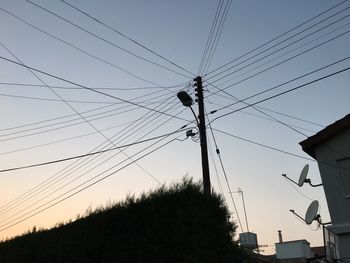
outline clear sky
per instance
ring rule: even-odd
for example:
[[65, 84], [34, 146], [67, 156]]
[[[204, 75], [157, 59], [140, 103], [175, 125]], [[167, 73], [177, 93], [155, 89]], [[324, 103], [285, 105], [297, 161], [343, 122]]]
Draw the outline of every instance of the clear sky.
[[[310, 163], [309, 177], [313, 183], [320, 183], [318, 167], [301, 149], [299, 142], [312, 135], [350, 112], [349, 71], [338, 72], [349, 67], [349, 16], [350, 5], [348, 1], [303, 0], [283, 1], [274, 0], [222, 1], [66, 1], [48, 1], [2, 0], [0, 6], [1, 39], [0, 54], [0, 109], [3, 114], [0, 126], [0, 170], [55, 160], [134, 143], [177, 131], [184, 125], [195, 127], [193, 114], [177, 100], [176, 93], [183, 89], [194, 95], [193, 78], [198, 75], [203, 76], [205, 91], [205, 104], [207, 112], [218, 111], [207, 116], [212, 128], [236, 207], [235, 211], [220, 163], [215, 153], [214, 140], [208, 127], [211, 178], [214, 191], [224, 194], [234, 220], [241, 223], [238, 232], [247, 231], [241, 197], [237, 192], [239, 186], [243, 191], [250, 231], [257, 233], [259, 244], [268, 246], [263, 253], [274, 253], [274, 243], [278, 241], [277, 231], [282, 230], [284, 240], [306, 239], [314, 246], [322, 244], [322, 232], [315, 223], [308, 227], [288, 211], [292, 208], [303, 217], [312, 199], [320, 202], [322, 221], [330, 221], [323, 189], [306, 186], [297, 189], [282, 177], [283, 172], [297, 181], [304, 164]], [[155, 188], [160, 184], [176, 182], [186, 175], [201, 180], [200, 146], [197, 140], [186, 139], [185, 129], [179, 133], [91, 157], [32, 168], [0, 173], [0, 237], [4, 238], [22, 233], [33, 227], [51, 227], [57, 222], [75, 218], [89, 207], [95, 207]], [[281, 95], [244, 109], [247, 104], [234, 102], [285, 83], [286, 84], [245, 101], [252, 104], [297, 87], [301, 87]], [[207, 41], [213, 24], [213, 43], [204, 57], [204, 66], [200, 67]], [[108, 28], [66, 4], [71, 4], [108, 26]], [[7, 59], [56, 76], [51, 76], [17, 65]]]

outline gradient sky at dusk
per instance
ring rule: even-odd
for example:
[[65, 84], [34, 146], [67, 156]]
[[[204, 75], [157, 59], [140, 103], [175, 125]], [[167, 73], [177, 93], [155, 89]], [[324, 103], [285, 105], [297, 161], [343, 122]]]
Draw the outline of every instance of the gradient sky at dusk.
[[[283, 172], [296, 181], [304, 164], [310, 163], [309, 177], [313, 183], [321, 182], [317, 164], [301, 150], [299, 143], [350, 112], [349, 71], [345, 71], [308, 85], [304, 84], [348, 68], [350, 64], [349, 55], [350, 3], [346, 1], [302, 0], [285, 1], [271, 0], [232, 1], [208, 70], [198, 71], [219, 1], [89, 1], [66, 1], [128, 37], [128, 39], [96, 22], [61, 1], [25, 0], [2, 0], [0, 6], [1, 37], [0, 56], [0, 109], [3, 114], [0, 126], [0, 169], [4, 169], [45, 162], [83, 154], [101, 149], [100, 145], [109, 148], [130, 144], [176, 131], [186, 124], [195, 130], [194, 118], [190, 110], [183, 107], [176, 97], [177, 92], [183, 89], [194, 95], [193, 78], [200, 73], [204, 80], [206, 110], [218, 112], [208, 115], [222, 159], [237, 210], [235, 211], [215, 149], [212, 134], [208, 128], [210, 155], [211, 180], [214, 190], [224, 194], [234, 220], [240, 218], [244, 232], [247, 231], [241, 197], [237, 192], [238, 186], [243, 190], [250, 231], [257, 233], [259, 244], [268, 246], [263, 253], [273, 253], [278, 230], [282, 230], [284, 240], [306, 239], [314, 246], [322, 244], [322, 230], [316, 230], [317, 224], [306, 225], [288, 211], [292, 208], [303, 217], [311, 200], [319, 200], [322, 221], [330, 221], [323, 189], [310, 187], [296, 188], [282, 177]], [[49, 227], [83, 213], [89, 207], [95, 207], [155, 188], [160, 184], [169, 184], [187, 175], [197, 181], [201, 179], [200, 147], [198, 141], [185, 138], [186, 129], [168, 137], [138, 144], [92, 157], [33, 168], [0, 173], [0, 238], [17, 235], [35, 226]], [[323, 69], [248, 100], [251, 104], [299, 86], [303, 87], [258, 104], [258, 109], [250, 108], [240, 109], [247, 105], [242, 103], [223, 108], [239, 99], [248, 97], [323, 67]], [[253, 50], [318, 15], [319, 16], [257, 50]], [[6, 59], [46, 72], [56, 77], [29, 70]], [[75, 193], [110, 173], [111, 176], [71, 197]], [[53, 13], [76, 24], [80, 29], [52, 14]], [[155, 151], [139, 160], [135, 160], [153, 150]], [[50, 10], [51, 14], [32, 3]], [[238, 59], [224, 68], [219, 67]]]

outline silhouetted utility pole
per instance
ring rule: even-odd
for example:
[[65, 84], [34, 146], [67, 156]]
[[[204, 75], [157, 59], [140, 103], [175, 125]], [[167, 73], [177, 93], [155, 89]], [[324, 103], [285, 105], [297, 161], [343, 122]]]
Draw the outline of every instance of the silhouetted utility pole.
[[199, 126], [200, 141], [201, 151], [202, 165], [203, 181], [204, 193], [207, 194], [211, 194], [211, 188], [210, 179], [209, 166], [208, 157], [207, 146], [206, 129], [205, 120], [204, 101], [202, 81], [202, 80], [203, 79], [199, 76], [195, 78], [196, 83], [196, 87], [195, 89], [198, 102], [199, 115], [198, 116], [199, 122], [198, 126]]

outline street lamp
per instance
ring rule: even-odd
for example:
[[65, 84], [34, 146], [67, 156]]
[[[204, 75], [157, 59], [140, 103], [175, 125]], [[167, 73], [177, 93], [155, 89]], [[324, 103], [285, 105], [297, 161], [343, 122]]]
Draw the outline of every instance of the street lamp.
[[193, 114], [196, 120], [198, 128], [199, 128], [199, 122], [197, 117], [192, 107], [191, 107], [194, 103], [192, 97], [185, 91], [181, 91], [177, 93], [177, 96], [182, 103], [185, 107], [189, 107]]
[[193, 100], [191, 96], [185, 91], [181, 91], [177, 93], [177, 96], [184, 106], [188, 107], [192, 107], [190, 106], [193, 105]]

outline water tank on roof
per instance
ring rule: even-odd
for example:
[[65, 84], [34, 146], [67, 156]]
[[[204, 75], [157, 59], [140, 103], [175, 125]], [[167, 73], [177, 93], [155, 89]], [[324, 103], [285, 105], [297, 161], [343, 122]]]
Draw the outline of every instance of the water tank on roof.
[[249, 249], [257, 249], [258, 247], [257, 235], [255, 233], [249, 232], [244, 232], [246, 233], [241, 233], [239, 234], [240, 244], [243, 247]]

